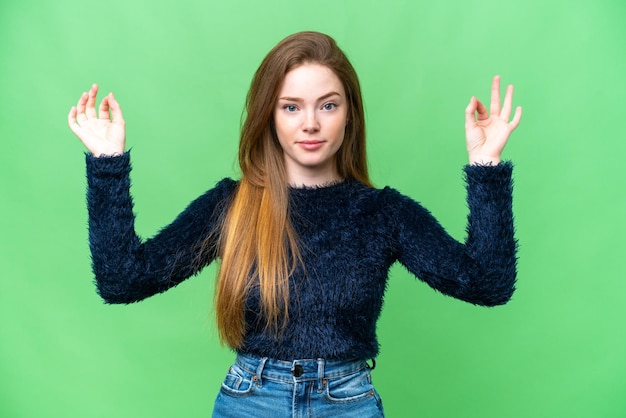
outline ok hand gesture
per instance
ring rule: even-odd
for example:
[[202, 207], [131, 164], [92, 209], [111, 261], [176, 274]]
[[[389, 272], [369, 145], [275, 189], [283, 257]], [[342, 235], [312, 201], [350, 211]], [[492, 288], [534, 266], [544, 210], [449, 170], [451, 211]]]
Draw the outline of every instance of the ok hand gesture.
[[99, 107], [99, 116], [96, 112], [95, 106], [98, 87], [95, 83], [87, 93], [82, 94], [76, 106], [71, 108], [68, 117], [68, 123], [70, 128], [87, 148], [95, 157], [119, 155], [125, 151], [125, 122], [119, 105], [112, 93], [105, 96]]
[[467, 151], [468, 151], [470, 164], [498, 164], [503, 150], [511, 133], [518, 127], [522, 114], [522, 109], [518, 106], [515, 111], [512, 121], [509, 122], [512, 108], [513, 86], [508, 85], [502, 107], [500, 101], [500, 77], [495, 75], [492, 85], [490, 109], [489, 113], [484, 105], [473, 96], [465, 111], [466, 119], [465, 123]]

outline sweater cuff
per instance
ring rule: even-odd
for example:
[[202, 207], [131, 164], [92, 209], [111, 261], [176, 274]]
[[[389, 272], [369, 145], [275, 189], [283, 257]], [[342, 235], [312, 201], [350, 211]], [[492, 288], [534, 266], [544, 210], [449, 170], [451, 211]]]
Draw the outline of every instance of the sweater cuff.
[[90, 176], [99, 177], [117, 177], [126, 175], [131, 171], [130, 160], [130, 150], [120, 155], [95, 157], [89, 153], [85, 153], [85, 156], [87, 171]]
[[464, 169], [466, 177], [468, 183], [472, 183], [476, 182], [480, 183], [505, 184], [510, 183], [512, 175], [513, 165], [511, 161], [503, 161], [495, 165], [490, 164], [486, 165], [474, 164], [476, 165], [466, 165]]

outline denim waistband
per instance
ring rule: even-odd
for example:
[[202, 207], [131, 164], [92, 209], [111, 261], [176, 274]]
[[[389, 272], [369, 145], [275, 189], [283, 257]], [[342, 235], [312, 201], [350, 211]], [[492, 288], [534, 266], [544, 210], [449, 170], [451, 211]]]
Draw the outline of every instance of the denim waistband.
[[299, 359], [291, 361], [279, 360], [247, 354], [237, 354], [235, 364], [260, 379], [268, 379], [285, 382], [296, 382], [338, 378], [344, 376], [356, 373], [369, 367], [365, 360], [350, 360], [346, 361], [338, 360], [326, 360], [321, 358], [315, 359]]

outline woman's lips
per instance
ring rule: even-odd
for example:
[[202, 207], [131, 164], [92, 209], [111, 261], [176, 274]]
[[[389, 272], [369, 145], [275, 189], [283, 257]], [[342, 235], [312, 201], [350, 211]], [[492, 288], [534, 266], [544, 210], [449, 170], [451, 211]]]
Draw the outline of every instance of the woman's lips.
[[307, 150], [311, 151], [319, 149], [324, 143], [324, 141], [318, 140], [308, 140], [304, 141], [298, 141], [297, 144], [304, 149]]

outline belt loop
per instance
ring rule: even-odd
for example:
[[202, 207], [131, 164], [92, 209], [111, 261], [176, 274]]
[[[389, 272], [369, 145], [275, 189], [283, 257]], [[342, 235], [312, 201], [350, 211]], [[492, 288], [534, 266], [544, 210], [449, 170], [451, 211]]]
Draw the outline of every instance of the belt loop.
[[268, 357], [264, 357], [260, 358], [255, 377], [256, 377], [256, 382], [258, 386], [258, 387], [262, 387], [262, 374], [265, 364], [268, 359]]
[[325, 370], [325, 362], [323, 358], [318, 358], [317, 363], [318, 361], [318, 393], [321, 393], [323, 390], [323, 383]]

